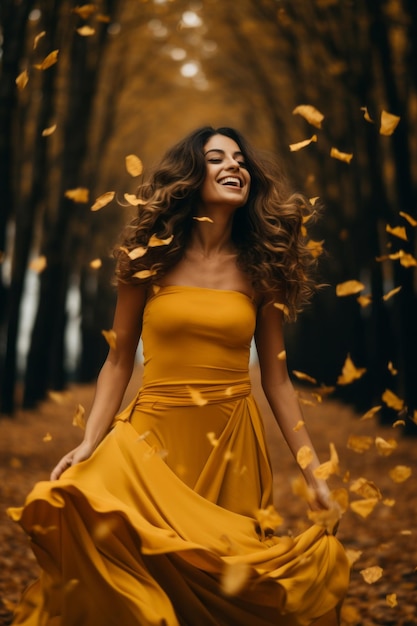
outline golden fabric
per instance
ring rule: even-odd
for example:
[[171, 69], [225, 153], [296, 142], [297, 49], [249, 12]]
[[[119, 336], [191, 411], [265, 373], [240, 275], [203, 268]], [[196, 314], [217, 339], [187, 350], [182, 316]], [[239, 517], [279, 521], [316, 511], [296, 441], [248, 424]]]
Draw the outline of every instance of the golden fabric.
[[[13, 623], [28, 626], [215, 626], [304, 626], [325, 615], [320, 624], [335, 624], [335, 608], [346, 592], [349, 573], [344, 551], [337, 539], [315, 525], [295, 538], [262, 535], [254, 514], [272, 503], [272, 478], [262, 423], [250, 389], [248, 371], [250, 344], [257, 312], [250, 298], [239, 292], [175, 286], [160, 288], [146, 303], [143, 326], [144, 362], [143, 386], [130, 406], [117, 416], [113, 428], [88, 460], [68, 469], [58, 481], [37, 483], [22, 509], [9, 509], [9, 513], [31, 535], [34, 551], [43, 570], [41, 579], [26, 591]], [[243, 588], [233, 595], [225, 593], [225, 582], [242, 575]]]

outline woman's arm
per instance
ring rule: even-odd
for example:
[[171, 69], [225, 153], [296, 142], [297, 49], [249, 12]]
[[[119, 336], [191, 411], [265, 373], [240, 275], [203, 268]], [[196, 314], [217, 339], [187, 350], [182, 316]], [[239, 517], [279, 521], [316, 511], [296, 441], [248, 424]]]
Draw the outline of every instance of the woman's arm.
[[311, 449], [313, 456], [312, 462], [302, 471], [308, 485], [313, 491], [316, 499], [310, 504], [314, 508], [327, 508], [331, 506], [329, 489], [326, 482], [315, 477], [314, 472], [320, 463], [305, 425], [299, 426], [303, 418], [299, 402], [288, 373], [286, 359], [278, 360], [278, 354], [284, 350], [283, 323], [283, 316], [280, 310], [270, 303], [259, 308], [256, 327], [255, 338], [261, 373], [262, 386], [275, 418], [292, 453], [295, 458], [299, 449], [303, 446], [307, 446]]
[[65, 455], [59, 462], [51, 473], [51, 480], [57, 479], [66, 468], [88, 458], [107, 433], [114, 418], [119, 409], [127, 386], [132, 374], [137, 347], [141, 332], [143, 311], [146, 299], [146, 288], [142, 286], [130, 285], [119, 283], [117, 301], [113, 324], [113, 329], [116, 335], [116, 348], [110, 348], [108, 355], [98, 377], [93, 404], [86, 425], [83, 441], [79, 446]]

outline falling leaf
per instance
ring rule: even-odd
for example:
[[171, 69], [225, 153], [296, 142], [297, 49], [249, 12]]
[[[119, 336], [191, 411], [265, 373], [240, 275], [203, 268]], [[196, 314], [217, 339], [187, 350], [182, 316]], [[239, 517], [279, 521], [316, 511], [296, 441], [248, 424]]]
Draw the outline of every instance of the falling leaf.
[[397, 606], [398, 604], [397, 599], [397, 595], [394, 593], [390, 594], [387, 594], [386, 597], [386, 602], [389, 607], [393, 608]]
[[156, 247], [160, 246], [169, 245], [172, 241], [174, 237], [174, 235], [172, 235], [165, 239], [161, 239], [156, 236], [156, 234], [153, 234], [149, 240], [148, 242], [148, 246], [151, 247]]
[[57, 123], [53, 125], [44, 129], [41, 134], [44, 137], [52, 135], [55, 131], [57, 127]]
[[309, 503], [313, 501], [315, 497], [314, 490], [308, 486], [305, 480], [300, 476], [293, 479], [291, 484], [293, 493], [297, 496], [301, 498], [305, 501]]
[[378, 406], [373, 407], [366, 412], [360, 419], [363, 420], [371, 419], [372, 418], [379, 412], [382, 407], [382, 405], [378, 405]]
[[87, 203], [89, 199], [89, 189], [82, 187], [71, 189], [66, 191], [64, 195], [68, 198], [72, 200], [77, 203]]
[[305, 469], [312, 462], [313, 458], [313, 453], [310, 447], [306, 445], [303, 445], [298, 451], [296, 456], [297, 462], [302, 469]]
[[34, 533], [41, 535], [45, 535], [48, 534], [53, 531], [57, 530], [57, 526], [53, 525], [49, 526], [43, 526], [39, 524], [34, 524], [31, 528], [31, 532]]
[[89, 266], [93, 269], [99, 269], [102, 265], [102, 261], [100, 258], [96, 258], [89, 263]]
[[281, 351], [280, 351], [277, 356], [277, 359], [282, 361], [286, 360], [287, 356], [286, 354], [286, 350], [285, 349]]
[[194, 216], [193, 219], [199, 222], [203, 222], [214, 223], [214, 221], [210, 218], [205, 216], [201, 217], [198, 217]]
[[315, 134], [310, 138], [293, 144], [289, 144], [290, 151], [294, 152], [299, 150], [309, 145], [313, 142], [317, 142], [317, 135]]
[[314, 384], [317, 384], [317, 380], [309, 375], [300, 371], [294, 370], [292, 370], [293, 374], [299, 379], [308, 381]]
[[417, 225], [417, 220], [407, 213], [402, 211], [400, 211], [399, 214], [401, 216], [405, 219], [406, 219], [409, 224], [414, 227], [416, 227]]
[[360, 306], [364, 308], [364, 307], [369, 306], [372, 302], [372, 296], [368, 295], [359, 295], [356, 300], [360, 305]]
[[43, 437], [43, 441], [46, 442], [50, 442], [52, 439], [52, 437], [50, 433], [49, 432]]
[[390, 456], [397, 447], [398, 446], [397, 441], [393, 439], [387, 440], [381, 437], [376, 437], [375, 444], [377, 451], [380, 456]]
[[202, 397], [201, 393], [197, 390], [188, 385], [187, 384], [187, 388], [190, 394], [193, 403], [198, 406], [202, 406], [206, 405], [208, 401]]
[[143, 170], [143, 166], [142, 162], [140, 158], [133, 154], [130, 154], [125, 157], [126, 170], [132, 177], [136, 177], [141, 174]]
[[55, 50], [53, 51], [47, 55], [40, 64], [36, 64], [33, 66], [37, 69], [41, 70], [45, 70], [57, 63], [58, 59], [59, 50]]
[[330, 151], [330, 155], [331, 157], [347, 163], [350, 163], [353, 157], [353, 153], [346, 153], [339, 151], [336, 147], [332, 147]]
[[112, 350], [116, 350], [117, 345], [116, 343], [117, 337], [116, 332], [112, 329], [108, 330], [102, 330], [101, 333], [104, 337], [109, 346]]
[[411, 536], [413, 531], [408, 529], [405, 529], [400, 531], [400, 534], [404, 536]]
[[133, 194], [126, 193], [125, 192], [124, 197], [128, 203], [134, 206], [143, 205], [147, 203], [147, 201], [137, 197], [137, 196]]
[[41, 255], [31, 261], [29, 265], [29, 269], [38, 273], [40, 273], [46, 269], [47, 265], [47, 261], [46, 256], [42, 255]]
[[96, 31], [95, 30], [95, 29], [87, 25], [84, 25], [76, 29], [76, 32], [81, 36], [86, 37], [94, 35]]
[[398, 370], [396, 369], [395, 368], [392, 362], [390, 360], [387, 367], [390, 372], [393, 376], [396, 376], [398, 374]]
[[401, 118], [386, 111], [382, 109], [381, 116], [381, 125], [379, 131], [381, 135], [388, 136], [392, 135], [396, 128]]
[[400, 255], [400, 264], [404, 267], [408, 268], [409, 267], [413, 267], [417, 266], [417, 259], [410, 254], [400, 251], [404, 253]]
[[80, 404], [78, 404], [76, 408], [75, 413], [72, 420], [72, 424], [74, 427], [78, 427], [82, 429], [85, 429], [85, 408]]
[[375, 582], [380, 579], [383, 573], [383, 569], [381, 567], [377, 566], [373, 566], [367, 568], [360, 571], [360, 573], [365, 581], [369, 584], [371, 584]]
[[312, 510], [308, 511], [308, 517], [313, 523], [325, 528], [329, 534], [333, 534], [335, 529], [340, 521], [341, 516], [341, 512], [335, 507], [326, 510], [314, 511]]
[[324, 115], [313, 106], [311, 105], [298, 105], [292, 112], [293, 114], [297, 114], [303, 117], [309, 123], [317, 128], [321, 128], [321, 123], [324, 119]]
[[349, 494], [345, 488], [339, 488], [331, 490], [331, 499], [339, 508], [342, 513], [346, 512], [348, 508], [349, 504]]
[[392, 227], [388, 224], [386, 226], [386, 232], [394, 236], [403, 240], [408, 241], [406, 230], [404, 226], [400, 226]]
[[46, 34], [46, 31], [42, 31], [37, 35], [35, 36], [33, 46], [33, 50], [35, 50], [36, 49], [39, 42]]
[[398, 293], [402, 288], [403, 287], [399, 286], [391, 290], [381, 298], [385, 301], [387, 301], [388, 300]]
[[313, 472], [314, 476], [319, 479], [326, 480], [333, 474], [340, 474], [339, 458], [335, 447], [333, 443], [330, 443], [330, 460], [323, 463], [318, 466]]
[[287, 306], [285, 304], [281, 303], [274, 303], [273, 306], [280, 310], [284, 313], [285, 317], [289, 315], [289, 310]]
[[383, 500], [383, 503], [385, 506], [392, 507], [395, 505], [396, 501], [393, 499], [387, 499], [387, 498]]
[[356, 368], [349, 354], [348, 354], [342, 369], [342, 374], [337, 378], [337, 384], [342, 385], [347, 385], [360, 378], [367, 372], [366, 368]]
[[95, 4], [89, 3], [90, 4], [85, 4], [81, 6], [77, 6], [71, 10], [78, 15], [83, 19], [85, 20], [87, 19], [97, 10]]
[[361, 556], [362, 555], [362, 551], [349, 548], [345, 550], [346, 555], [350, 565], [352, 566]]
[[283, 520], [282, 516], [278, 513], [273, 505], [269, 505], [267, 508], [263, 509], [260, 508], [255, 511], [255, 517], [260, 527], [263, 532], [270, 530], [274, 531], [277, 528], [283, 524]]
[[104, 23], [110, 23], [111, 21], [111, 20], [110, 16], [102, 14], [98, 14], [95, 19], [99, 22]]
[[146, 254], [147, 250], [147, 248], [142, 246], [138, 246], [140, 247], [135, 248], [129, 252], [128, 251], [128, 255], [131, 260], [136, 260], [134, 259], [140, 258]]
[[347, 447], [352, 450], [358, 453], [362, 453], [369, 449], [373, 444], [373, 438], [369, 436], [362, 436], [350, 435], [347, 442]]
[[401, 426], [405, 426], [405, 421], [400, 419], [401, 420], [396, 420], [392, 425], [393, 429], [394, 428]]
[[28, 70], [25, 70], [19, 74], [16, 79], [15, 82], [19, 90], [23, 90], [27, 84], [29, 80], [29, 75], [27, 71]]
[[395, 393], [388, 389], [386, 389], [382, 395], [382, 400], [388, 407], [392, 408], [397, 411], [401, 411], [404, 407], [404, 400], [398, 397]]
[[374, 482], [367, 480], [366, 478], [360, 477], [351, 484], [349, 488], [350, 491], [359, 495], [367, 499], [375, 499], [380, 500], [382, 499], [382, 495], [380, 491]]
[[378, 502], [378, 498], [368, 498], [366, 499], [353, 501], [349, 504], [352, 511], [364, 518], [368, 517], [372, 512]]
[[358, 293], [364, 289], [365, 289], [365, 285], [359, 281], [355, 280], [349, 280], [344, 282], [343, 282], [336, 285], [336, 295], [340, 297], [345, 296], [352, 295]]
[[94, 204], [90, 207], [91, 211], [96, 211], [102, 208], [108, 204], [114, 199], [115, 193], [114, 191], [110, 191], [101, 195], [95, 200]]
[[293, 430], [294, 432], [298, 432], [305, 424], [306, 423], [302, 420], [298, 420], [297, 424], [294, 426]]
[[371, 123], [375, 123], [374, 122], [371, 118], [369, 114], [368, 110], [366, 106], [362, 107], [360, 107], [360, 110], [364, 112], [364, 116], [363, 116], [365, 120]]
[[226, 562], [223, 569], [221, 577], [221, 588], [223, 593], [228, 596], [232, 596], [236, 595], [242, 591], [246, 585], [250, 576], [251, 570], [250, 566], [246, 563], [240, 562]]
[[392, 480], [396, 483], [401, 483], [407, 480], [411, 476], [412, 472], [411, 468], [407, 466], [402, 465], [398, 465], [389, 471], [389, 475]]
[[132, 275], [132, 277], [142, 280], [149, 278], [157, 274], [157, 272], [154, 268], [149, 270], [142, 270], [137, 272]]
[[307, 248], [310, 252], [313, 257], [316, 258], [323, 254], [324, 250], [323, 243], [324, 245], [324, 240], [321, 241], [309, 240], [306, 245]]

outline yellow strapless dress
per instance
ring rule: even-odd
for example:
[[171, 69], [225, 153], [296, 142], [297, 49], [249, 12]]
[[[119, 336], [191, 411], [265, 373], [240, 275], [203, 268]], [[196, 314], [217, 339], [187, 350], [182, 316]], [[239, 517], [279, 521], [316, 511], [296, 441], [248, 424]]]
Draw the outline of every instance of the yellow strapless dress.
[[179, 286], [161, 287], [146, 303], [143, 324], [144, 366], [143, 386], [130, 406], [117, 416], [111, 430], [90, 459], [68, 469], [58, 481], [37, 483], [22, 509], [9, 509], [9, 515], [20, 523], [31, 538], [34, 551], [42, 569], [41, 578], [26, 591], [16, 613], [14, 624], [29, 626], [273, 626], [304, 626], [325, 615], [323, 623], [335, 624], [335, 608], [346, 592], [349, 574], [348, 562], [340, 542], [317, 525], [294, 538], [262, 534], [255, 514], [272, 503], [272, 477], [262, 422], [250, 389], [248, 370], [250, 346], [256, 319], [256, 307], [246, 295], [238, 292]]

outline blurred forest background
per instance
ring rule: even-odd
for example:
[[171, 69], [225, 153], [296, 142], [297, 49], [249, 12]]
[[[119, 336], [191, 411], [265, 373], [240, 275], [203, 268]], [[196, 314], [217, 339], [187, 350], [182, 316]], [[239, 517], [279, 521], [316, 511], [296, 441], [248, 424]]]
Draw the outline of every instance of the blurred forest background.
[[[123, 196], [133, 194], [142, 177], [129, 174], [124, 157], [134, 154], [142, 160], [145, 172], [170, 145], [195, 127], [205, 124], [237, 126], [257, 147], [277, 153], [295, 188], [324, 203], [324, 213], [311, 234], [313, 255], [325, 249], [321, 259], [321, 280], [327, 284], [296, 324], [287, 326], [289, 368], [311, 376], [309, 401], [318, 402], [328, 391], [362, 411], [380, 405], [381, 421], [405, 420], [405, 433], [415, 434], [417, 418], [417, 284], [416, 280], [417, 168], [417, 2], [411, 0], [103, 0], [83, 5], [67, 0], [1, 0], [0, 165], [0, 359], [1, 413], [12, 415], [16, 406], [33, 407], [51, 390], [63, 390], [69, 381], [91, 382], [95, 377], [108, 349], [100, 330], [111, 328], [115, 296], [111, 250], [124, 223], [136, 209]], [[293, 112], [301, 105], [311, 105], [314, 117]], [[347, 282], [344, 295], [338, 295], [336, 286]]]

